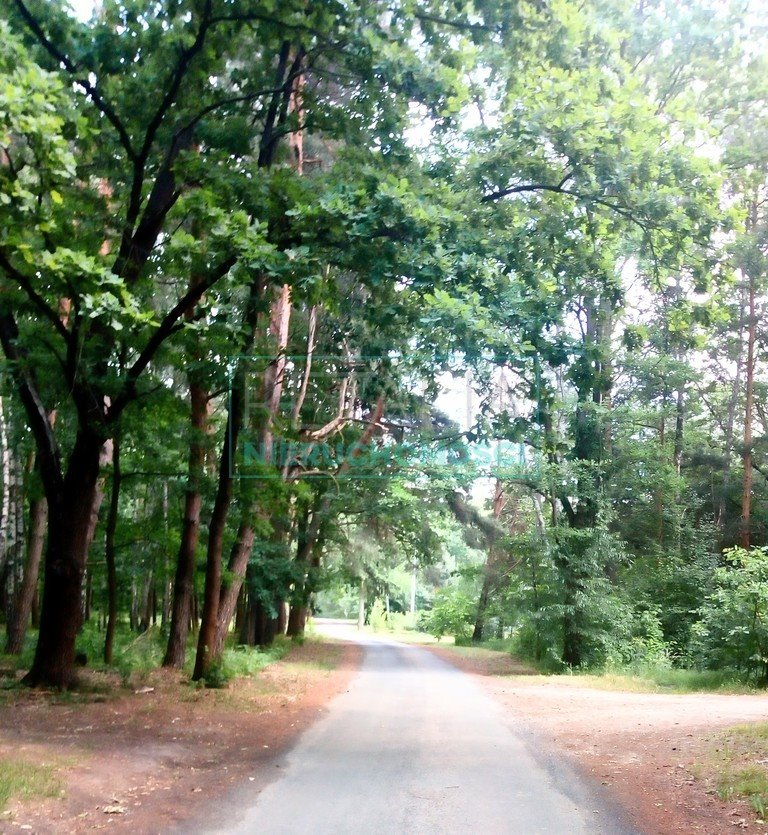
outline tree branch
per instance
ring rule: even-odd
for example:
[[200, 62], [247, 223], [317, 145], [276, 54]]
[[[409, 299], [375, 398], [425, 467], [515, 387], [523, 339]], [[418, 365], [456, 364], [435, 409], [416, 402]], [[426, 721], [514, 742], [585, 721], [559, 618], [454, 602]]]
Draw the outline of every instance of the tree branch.
[[541, 183], [530, 183], [513, 186], [490, 193], [481, 197], [481, 203], [489, 203], [513, 194], [544, 191], [566, 195], [581, 201], [594, 203], [608, 208], [635, 223], [645, 231], [646, 227], [631, 211], [610, 201], [595, 195], [586, 195], [570, 189], [564, 188], [563, 184], [571, 178], [570, 173], [557, 185]]
[[489, 26], [481, 23], [471, 23], [467, 21], [463, 21], [453, 20], [426, 13], [415, 11], [414, 16], [418, 21], [432, 23], [450, 28], [466, 31], [488, 32], [497, 33], [501, 31], [500, 27]]
[[157, 132], [177, 96], [183, 80], [194, 58], [203, 48], [208, 31], [211, 26], [211, 13], [212, 9], [211, 0], [205, 0], [204, 9], [199, 27], [193, 43], [186, 49], [182, 51], [172, 75], [170, 84], [157, 110], [148, 125], [146, 130], [143, 144], [138, 156], [142, 163], [146, 162]]
[[78, 70], [76, 64], [47, 37], [39, 23], [27, 7], [24, 0], [13, 0], [22, 18], [33, 33], [41, 45], [74, 79], [74, 83], [83, 89], [93, 102], [96, 107], [114, 127], [118, 134], [122, 146], [131, 160], [135, 160], [137, 155], [128, 132], [114, 109], [101, 95], [95, 85], [86, 78], [78, 77]]
[[60, 451], [49, 419], [48, 412], [43, 405], [33, 371], [25, 367], [24, 354], [18, 345], [19, 335], [18, 326], [12, 314], [3, 311], [0, 315], [0, 340], [5, 356], [9, 360], [12, 374], [28, 419], [38, 451], [40, 470], [48, 497], [60, 495], [63, 485]]
[[127, 378], [120, 393], [115, 399], [107, 414], [107, 421], [113, 421], [135, 396], [135, 386], [139, 377], [150, 363], [165, 340], [178, 330], [178, 323], [185, 313], [196, 305], [205, 292], [225, 276], [236, 263], [237, 257], [233, 254], [211, 271], [206, 278], [190, 289], [164, 317], [127, 373]]
[[42, 297], [34, 289], [29, 279], [11, 263], [6, 252], [0, 248], [0, 265], [8, 277], [15, 281], [26, 294], [37, 310], [52, 323], [57, 333], [64, 339], [65, 343], [69, 342], [71, 335], [62, 322], [57, 312], [51, 309]]

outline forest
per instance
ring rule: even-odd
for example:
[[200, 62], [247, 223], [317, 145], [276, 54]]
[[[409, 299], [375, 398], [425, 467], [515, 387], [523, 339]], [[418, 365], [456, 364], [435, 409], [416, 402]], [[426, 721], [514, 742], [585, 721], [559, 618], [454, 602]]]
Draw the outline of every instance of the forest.
[[126, 647], [146, 633], [160, 663], [215, 686], [231, 647], [267, 648], [281, 636], [302, 638], [312, 612], [455, 636], [458, 641], [502, 640], [508, 650], [551, 671], [651, 664], [726, 671], [758, 683], [768, 681], [768, 338], [768, 36], [758, 3], [708, 0], [113, 0], [71, 5], [63, 0], [7, 0], [0, 10], [0, 604], [8, 656], [20, 656], [28, 686], [69, 688], [80, 666], [118, 665]]

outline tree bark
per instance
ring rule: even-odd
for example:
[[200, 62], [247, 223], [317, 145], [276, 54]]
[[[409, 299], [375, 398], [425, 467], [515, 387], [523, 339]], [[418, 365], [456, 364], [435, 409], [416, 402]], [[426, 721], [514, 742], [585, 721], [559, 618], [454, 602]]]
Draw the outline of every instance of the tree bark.
[[105, 633], [104, 654], [104, 662], [110, 666], [113, 661], [113, 649], [117, 618], [117, 587], [116, 564], [116, 547], [115, 538], [119, 517], [118, 510], [122, 476], [120, 461], [120, 444], [119, 439], [115, 439], [113, 447], [113, 466], [110, 502], [105, 533], [105, 558], [107, 574], [107, 620]]
[[[204, 608], [204, 619], [209, 616], [214, 622], [211, 631], [213, 636], [209, 648], [211, 660], [219, 656], [223, 648], [229, 625], [234, 615], [238, 597], [244, 579], [254, 543], [253, 514], [258, 512], [258, 499], [247, 502], [238, 529], [236, 540], [231, 551], [227, 568], [228, 576], [226, 587], [220, 584], [217, 606], [207, 616]], [[273, 422], [278, 412], [284, 386], [286, 361], [285, 352], [288, 342], [292, 306], [290, 285], [284, 285], [277, 291], [270, 313], [270, 334], [274, 341], [275, 358], [267, 368], [264, 377], [264, 393], [265, 413], [259, 434], [259, 445], [267, 462], [271, 460]]]
[[741, 515], [739, 530], [739, 545], [743, 548], [750, 548], [750, 529], [752, 486], [752, 445], [753, 441], [752, 432], [754, 401], [754, 377], [756, 333], [757, 326], [756, 313], [756, 281], [753, 270], [749, 270], [748, 279], [748, 332], [745, 389], [745, 407], [742, 462], [743, 468]]
[[191, 435], [188, 458], [188, 484], [185, 492], [184, 519], [175, 572], [169, 635], [163, 667], [181, 668], [185, 662], [187, 638], [190, 620], [197, 550], [199, 539], [202, 501], [201, 484], [204, 474], [206, 458], [206, 437], [208, 429], [208, 392], [194, 380], [190, 378], [190, 411]]
[[[483, 584], [478, 602], [474, 627], [472, 637], [472, 642], [479, 642], [483, 641], [486, 614], [491, 594], [495, 581], [496, 566], [499, 556], [496, 550], [496, 541], [497, 537], [495, 527], [487, 543], [487, 555], [483, 575]], [[497, 526], [505, 504], [505, 500], [502, 482], [497, 479], [495, 487], [493, 506], [493, 521]]]
[[21, 653], [28, 625], [37, 593], [40, 566], [43, 554], [47, 521], [47, 504], [44, 497], [40, 496], [31, 500], [29, 510], [29, 518], [26, 560], [23, 579], [14, 607], [13, 618], [9, 624], [6, 648], [6, 652], [13, 655]]
[[358, 600], [358, 611], [357, 626], [358, 630], [362, 630], [365, 623], [365, 611], [366, 597], [365, 578], [361, 576], [359, 581]]
[[252, 525], [241, 521], [230, 555], [228, 566], [229, 580], [221, 586], [215, 637], [212, 651], [213, 657], [219, 657], [223, 649], [230, 624], [235, 614], [253, 545], [254, 539], [254, 531]]
[[39, 638], [32, 666], [24, 680], [28, 685], [66, 688], [72, 686], [75, 680], [74, 665], [76, 635], [80, 626], [82, 583], [92, 531], [92, 516], [98, 490], [99, 466], [103, 439], [82, 428], [78, 433], [68, 464], [62, 490], [48, 496], [49, 524], [45, 561], [46, 580], [43, 593]]
[[[221, 591], [223, 536], [232, 495], [231, 480], [229, 476], [232, 451], [240, 431], [242, 402], [231, 403], [227, 427], [228, 435], [220, 461], [219, 482], [209, 529], [203, 611], [193, 677], [194, 681], [203, 678], [214, 658], [219, 622], [219, 603]], [[257, 163], [259, 168], [271, 168], [282, 134], [280, 129], [292, 111], [301, 112], [301, 69], [306, 55], [301, 47], [292, 55], [291, 43], [286, 40], [281, 45], [278, 56], [275, 91], [265, 111], [265, 124], [261, 138]], [[257, 317], [254, 301], [264, 287], [260, 279], [253, 284], [246, 320], [251, 326], [249, 336], [252, 344]], [[297, 170], [301, 174], [303, 165], [303, 146], [301, 137], [289, 132], [289, 142], [293, 151]], [[286, 329], [290, 318], [290, 288], [285, 284], [281, 289], [282, 313]], [[264, 441], [265, 457], [271, 446], [271, 436], [269, 426]], [[244, 396], [236, 382], [233, 388], [233, 399]], [[279, 359], [280, 367], [274, 371], [280, 379], [285, 360], [284, 355]]]

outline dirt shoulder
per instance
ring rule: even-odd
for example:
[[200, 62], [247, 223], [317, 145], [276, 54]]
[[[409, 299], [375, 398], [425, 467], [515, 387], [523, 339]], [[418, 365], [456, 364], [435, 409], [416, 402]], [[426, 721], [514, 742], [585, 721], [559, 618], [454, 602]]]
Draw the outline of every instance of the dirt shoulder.
[[234, 787], [251, 781], [256, 789], [272, 781], [276, 757], [289, 748], [334, 696], [346, 688], [361, 659], [361, 648], [353, 644], [309, 642], [292, 648], [284, 659], [265, 668], [256, 677], [236, 680], [223, 690], [192, 689], [176, 672], [156, 671], [136, 689], [111, 691], [104, 695], [62, 695], [13, 691], [0, 702], [0, 757], [54, 765], [64, 791], [62, 798], [11, 803], [0, 819], [0, 832], [81, 833], [104, 829], [143, 834], [169, 832], [203, 816], [203, 810], [219, 799], [223, 801]]
[[522, 675], [523, 668], [501, 653], [490, 653], [484, 657], [464, 657], [452, 649], [429, 647], [430, 651], [473, 675], [545, 744], [564, 750], [572, 762], [598, 784], [625, 809], [633, 826], [646, 835], [719, 835], [741, 829], [757, 832], [768, 830], [745, 801], [721, 802], [714, 791], [714, 769], [710, 767], [713, 749], [720, 744], [718, 736], [723, 729], [739, 723], [768, 720], [768, 696], [752, 695], [633, 693], [580, 687], [577, 678]]

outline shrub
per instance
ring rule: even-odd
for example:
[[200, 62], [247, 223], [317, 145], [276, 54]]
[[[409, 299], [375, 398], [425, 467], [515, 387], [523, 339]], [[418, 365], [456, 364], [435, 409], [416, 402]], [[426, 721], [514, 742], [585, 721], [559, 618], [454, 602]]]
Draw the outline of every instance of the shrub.
[[449, 587], [439, 591], [435, 597], [433, 608], [426, 616], [424, 620], [424, 625], [427, 631], [439, 640], [446, 634], [454, 636], [457, 642], [465, 641], [470, 637], [477, 606], [475, 599], [465, 592]]
[[726, 553], [727, 565], [715, 571], [715, 588], [699, 611], [701, 621], [693, 627], [694, 636], [692, 646], [694, 658], [702, 666], [713, 669], [724, 668], [736, 669], [763, 680], [768, 680], [768, 547], [759, 547], [748, 551], [741, 548], [734, 548]]

